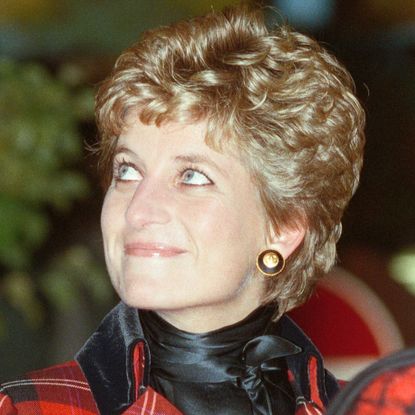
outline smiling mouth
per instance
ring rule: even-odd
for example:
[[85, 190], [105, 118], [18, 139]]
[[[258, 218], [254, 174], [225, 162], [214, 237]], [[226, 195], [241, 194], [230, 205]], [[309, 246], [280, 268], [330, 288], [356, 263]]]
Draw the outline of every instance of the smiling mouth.
[[131, 243], [124, 246], [124, 251], [127, 256], [144, 257], [165, 257], [165, 258], [178, 256], [186, 252], [186, 251], [176, 247], [162, 244], [154, 243]]

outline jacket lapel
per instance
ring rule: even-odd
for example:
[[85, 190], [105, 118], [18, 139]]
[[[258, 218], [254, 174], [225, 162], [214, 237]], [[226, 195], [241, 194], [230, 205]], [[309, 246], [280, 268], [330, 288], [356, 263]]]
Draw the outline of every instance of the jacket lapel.
[[339, 389], [339, 385], [333, 376], [324, 368], [323, 359], [316, 347], [308, 337], [288, 316], [284, 315], [281, 319], [281, 336], [292, 342], [302, 348], [302, 352], [294, 356], [287, 357], [287, 364], [291, 381], [297, 400], [300, 411], [307, 407], [307, 412], [303, 413], [320, 414]]
[[[75, 357], [75, 359], [86, 377], [99, 410], [103, 414], [119, 414], [129, 407], [135, 399], [137, 390], [144, 391], [149, 382], [149, 352], [142, 331], [137, 310], [129, 307], [123, 303], [119, 303], [104, 319], [98, 329], [89, 339]], [[135, 378], [136, 372], [131, 368], [142, 366], [133, 364], [137, 357], [147, 361], [136, 382]], [[137, 344], [143, 344], [141, 356], [135, 356], [134, 351]]]

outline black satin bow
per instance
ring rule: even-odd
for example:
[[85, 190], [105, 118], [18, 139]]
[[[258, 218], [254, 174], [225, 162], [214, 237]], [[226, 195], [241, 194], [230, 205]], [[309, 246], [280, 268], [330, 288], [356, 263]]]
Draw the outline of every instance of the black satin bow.
[[291, 355], [299, 353], [301, 349], [287, 340], [277, 336], [271, 335], [263, 335], [253, 339], [246, 344], [243, 351], [243, 360], [245, 364], [244, 373], [237, 377], [236, 381], [239, 386], [245, 390], [251, 402], [254, 415], [267, 415], [272, 414], [272, 406], [271, 399], [264, 380], [264, 374], [276, 374], [281, 371], [281, 358]]

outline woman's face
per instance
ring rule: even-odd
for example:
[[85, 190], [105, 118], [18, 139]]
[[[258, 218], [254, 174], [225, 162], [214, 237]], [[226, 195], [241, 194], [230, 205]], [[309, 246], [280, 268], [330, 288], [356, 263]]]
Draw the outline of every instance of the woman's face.
[[161, 127], [143, 124], [136, 118], [132, 119], [119, 139], [115, 157], [113, 179], [105, 198], [102, 213], [102, 227], [106, 260], [112, 282], [121, 299], [130, 306], [155, 310], [172, 324], [189, 331], [206, 331], [238, 321], [259, 305], [263, 291], [263, 280], [254, 274], [256, 256], [266, 245], [266, 224], [264, 210], [249, 174], [238, 158], [229, 152], [218, 153], [204, 143], [205, 123], [186, 125], [171, 123]]

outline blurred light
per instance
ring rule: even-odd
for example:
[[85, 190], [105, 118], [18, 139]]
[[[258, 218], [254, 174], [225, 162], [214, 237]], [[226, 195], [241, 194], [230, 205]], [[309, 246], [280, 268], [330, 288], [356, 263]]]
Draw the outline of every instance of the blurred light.
[[394, 256], [391, 260], [389, 264], [389, 270], [391, 275], [393, 279], [405, 287], [410, 293], [415, 295], [415, 248], [411, 248], [403, 251]]
[[19, 22], [25, 24], [33, 22], [38, 22], [55, 14], [60, 3], [52, 0], [1, 0], [0, 15], [0, 24], [7, 24]]
[[201, 0], [197, 1], [191, 0], [175, 0], [175, 4], [176, 6], [188, 11], [191, 15], [201, 15], [209, 12], [213, 10], [220, 10], [227, 6], [240, 4], [240, 0]]
[[277, 7], [288, 19], [290, 24], [297, 27], [313, 30], [321, 28], [327, 25], [333, 16], [335, 3], [334, 0], [273, 0], [273, 5]]

